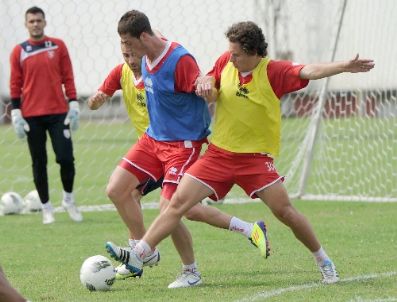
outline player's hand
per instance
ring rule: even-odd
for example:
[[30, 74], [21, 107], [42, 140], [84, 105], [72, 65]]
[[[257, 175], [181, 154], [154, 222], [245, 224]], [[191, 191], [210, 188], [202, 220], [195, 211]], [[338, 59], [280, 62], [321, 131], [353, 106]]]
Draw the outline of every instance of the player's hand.
[[22, 116], [21, 110], [19, 109], [14, 109], [12, 110], [11, 111], [11, 117], [13, 126], [18, 138], [22, 139], [26, 137], [26, 132], [29, 132], [30, 130], [29, 124], [26, 121]]
[[196, 88], [195, 92], [196, 94], [197, 95], [207, 99], [213, 95], [214, 94], [215, 84], [215, 78], [211, 76], [199, 76], [196, 80], [195, 84]]
[[100, 107], [109, 99], [110, 99], [110, 96], [107, 95], [101, 91], [97, 91], [94, 95], [89, 98], [88, 103], [88, 107], [92, 110], [96, 110]]
[[369, 59], [361, 59], [359, 58], [359, 54], [357, 54], [353, 60], [347, 61], [345, 67], [347, 72], [355, 73], [360, 72], [367, 72], [374, 68], [375, 64], [373, 60]]
[[69, 125], [71, 130], [74, 131], [75, 131], [78, 129], [79, 125], [79, 121], [80, 111], [78, 102], [75, 100], [69, 102], [69, 110], [64, 121], [65, 126], [66, 125]]

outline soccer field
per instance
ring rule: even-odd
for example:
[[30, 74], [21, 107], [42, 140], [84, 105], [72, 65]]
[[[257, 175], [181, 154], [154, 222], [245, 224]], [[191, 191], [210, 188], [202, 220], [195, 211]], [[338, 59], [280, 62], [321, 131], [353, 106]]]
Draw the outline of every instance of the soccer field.
[[[274, 218], [261, 203], [218, 205], [223, 210], [249, 220], [265, 218], [269, 227], [273, 254], [266, 261], [259, 256], [259, 251], [242, 236], [195, 222], [186, 222], [193, 235], [196, 257], [205, 282], [197, 288], [171, 290], [166, 287], [180, 271], [180, 262], [169, 238], [160, 244], [161, 260], [159, 266], [145, 269], [143, 278], [117, 281], [110, 292], [90, 292], [81, 285], [79, 279], [79, 269], [85, 258], [98, 254], [107, 255], [103, 244], [109, 239], [121, 244], [126, 244], [127, 233], [116, 212], [85, 212], [85, 221], [79, 224], [71, 222], [65, 213], [57, 213], [55, 224], [48, 226], [41, 225], [41, 214], [9, 216], [1, 217], [0, 224], [1, 243], [0, 255], [1, 263], [12, 284], [33, 301], [235, 301], [397, 301], [397, 226], [395, 219], [397, 212], [396, 203], [344, 203], [299, 201], [294, 204], [309, 218], [324, 246], [337, 265], [341, 278], [341, 283], [326, 286], [319, 283], [320, 275], [312, 257], [287, 228]], [[158, 210], [144, 210], [145, 224], [149, 224], [157, 214]]]
[[[196, 289], [168, 290], [167, 285], [172, 282], [180, 271], [180, 261], [169, 239], [160, 244], [161, 261], [158, 267], [145, 270], [143, 278], [116, 282], [110, 292], [88, 292], [79, 282], [79, 271], [81, 264], [87, 257], [98, 254], [107, 256], [104, 245], [109, 239], [121, 245], [126, 245], [127, 232], [116, 212], [84, 212], [85, 220], [80, 224], [72, 223], [65, 213], [57, 213], [55, 225], [42, 226], [40, 214], [9, 216], [0, 217], [0, 231], [1, 237], [0, 262], [12, 284], [33, 301], [209, 301], [397, 301], [397, 226], [395, 222], [397, 203], [366, 203], [294, 201], [295, 205], [305, 214], [312, 223], [322, 243], [337, 265], [342, 281], [337, 285], [324, 286], [319, 283], [320, 275], [309, 252], [294, 238], [292, 233], [271, 215], [268, 209], [259, 203], [218, 205], [225, 211], [250, 221], [265, 218], [269, 226], [273, 253], [268, 260], [261, 259], [258, 251], [242, 236], [199, 223], [187, 222], [193, 236], [197, 260], [205, 283]], [[110, 203], [104, 192], [109, 175], [135, 139], [135, 135], [128, 122], [100, 123], [83, 123], [74, 138], [77, 175], [75, 188], [77, 200], [80, 206], [104, 205]], [[3, 177], [0, 181], [0, 193], [14, 190], [23, 196], [33, 188], [29, 156], [26, 143], [16, 139], [11, 126], [1, 126], [2, 150], [1, 168]], [[48, 144], [49, 168], [51, 199], [56, 207], [60, 205], [61, 188], [58, 171], [50, 144]], [[228, 196], [228, 201], [242, 200], [249, 201], [240, 189], [234, 188]], [[159, 211], [153, 209], [144, 210], [145, 222], [148, 226]], [[293, 149], [300, 139], [285, 139], [283, 143], [283, 149]], [[143, 199], [144, 205], [158, 200], [158, 190]], [[288, 163], [284, 162], [279, 168], [282, 173], [287, 170]], [[341, 140], [335, 132], [335, 139]]]

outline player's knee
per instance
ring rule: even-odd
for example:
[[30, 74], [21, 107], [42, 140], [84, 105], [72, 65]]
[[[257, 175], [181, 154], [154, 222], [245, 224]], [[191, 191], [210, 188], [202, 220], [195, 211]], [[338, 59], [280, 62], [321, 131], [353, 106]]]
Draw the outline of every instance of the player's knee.
[[293, 222], [298, 214], [298, 212], [291, 206], [293, 205], [287, 205], [282, 207], [281, 207], [274, 211], [273, 212], [280, 220], [289, 225]]
[[201, 215], [200, 211], [198, 211], [196, 207], [194, 207], [189, 210], [189, 211], [184, 214], [185, 218], [192, 221], [201, 221]]
[[119, 199], [121, 191], [111, 182], [107, 184], [106, 190], [106, 194], [110, 200], [111, 199], [113, 202], [117, 202], [118, 198]]

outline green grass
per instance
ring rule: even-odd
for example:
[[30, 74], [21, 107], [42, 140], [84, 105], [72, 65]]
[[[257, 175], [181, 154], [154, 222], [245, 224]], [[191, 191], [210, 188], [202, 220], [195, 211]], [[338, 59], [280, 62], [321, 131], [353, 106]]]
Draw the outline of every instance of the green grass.
[[[268, 260], [261, 259], [258, 252], [243, 236], [195, 222], [186, 222], [193, 235], [196, 257], [205, 283], [197, 288], [174, 290], [166, 289], [180, 271], [180, 261], [168, 238], [160, 244], [161, 261], [158, 267], [146, 269], [141, 280], [132, 279], [116, 282], [110, 292], [90, 292], [81, 285], [79, 279], [79, 268], [86, 257], [98, 254], [106, 255], [104, 244], [108, 239], [122, 244], [126, 242], [127, 233], [116, 212], [97, 212], [85, 213], [85, 221], [79, 224], [71, 222], [65, 213], [58, 213], [55, 225], [42, 226], [40, 214], [1, 217], [0, 230], [2, 244], [0, 251], [1, 264], [12, 284], [33, 301], [208, 301], [261, 301], [265, 299], [253, 299], [261, 293], [297, 286], [297, 291], [281, 293], [265, 301], [354, 301], [357, 297], [371, 301], [393, 297], [397, 300], [397, 225], [395, 221], [397, 205], [385, 203], [369, 204], [351, 203], [313, 202], [296, 201], [295, 206], [309, 218], [324, 246], [337, 265], [342, 279], [358, 277], [356, 281], [345, 281], [335, 285], [319, 285], [306, 289], [298, 287], [318, 282], [320, 275], [309, 252], [296, 240], [291, 232], [271, 215], [265, 206], [259, 203], [240, 205], [218, 205], [223, 210], [251, 221], [265, 216], [269, 226], [273, 254]], [[157, 214], [158, 210], [144, 210], [145, 221], [148, 225]], [[365, 280], [364, 276], [374, 274], [374, 278]], [[387, 272], [394, 272], [393, 276], [381, 276]]]
[[[242, 205], [223, 205], [218, 207], [251, 222], [265, 216], [270, 227], [273, 255], [266, 261], [260, 258], [256, 249], [242, 236], [197, 223], [187, 222], [194, 239], [196, 256], [205, 283], [196, 289], [168, 290], [167, 286], [180, 271], [180, 261], [168, 238], [159, 246], [162, 259], [159, 267], [145, 270], [143, 279], [117, 282], [110, 292], [89, 293], [79, 282], [79, 268], [86, 257], [98, 254], [106, 255], [104, 244], [108, 239], [126, 245], [127, 232], [116, 212], [98, 212], [84, 213], [86, 219], [80, 224], [72, 223], [64, 213], [58, 213], [55, 225], [42, 226], [40, 214], [0, 217], [0, 262], [12, 284], [33, 301], [208, 301], [378, 301], [382, 299], [397, 299], [397, 226], [395, 222], [397, 203], [346, 203], [296, 201], [295, 204], [311, 221], [322, 243], [337, 265], [344, 282], [329, 286], [312, 285], [321, 278], [309, 252], [295, 239], [290, 231], [273, 217], [265, 207], [258, 203]], [[331, 127], [333, 131], [327, 142], [316, 146], [316, 152], [323, 152], [323, 158], [339, 158], [350, 164], [344, 168], [359, 172], [353, 178], [339, 173], [334, 161], [322, 161], [315, 157], [308, 188], [321, 187], [327, 192], [347, 189], [352, 193], [375, 189], [361, 180], [368, 178], [381, 180], [379, 189], [395, 197], [397, 163], [396, 159], [395, 120], [381, 120], [383, 126], [389, 130], [380, 136], [376, 120], [363, 121], [351, 119], [325, 121], [324, 129]], [[75, 192], [79, 205], [109, 204], [104, 192], [111, 172], [136, 138], [128, 122], [97, 123], [83, 122], [74, 139], [77, 175], [75, 185]], [[17, 140], [11, 127], [3, 124], [0, 128], [0, 142], [2, 147], [0, 194], [13, 190], [23, 195], [33, 189], [29, 154], [26, 142]], [[305, 120], [290, 119], [284, 122], [287, 135], [283, 137], [282, 155], [276, 163], [281, 174], [285, 174], [303, 137], [302, 132], [307, 124]], [[55, 206], [59, 206], [61, 194], [59, 173], [50, 144], [48, 144], [48, 162], [51, 199]], [[157, 210], [144, 210], [145, 222], [148, 226], [157, 214]], [[235, 187], [228, 197], [233, 198], [245, 196], [241, 189]], [[295, 286], [296, 291], [283, 292], [265, 299], [266, 295]], [[143, 202], [158, 200], [158, 191], [146, 197]], [[381, 144], [381, 138], [388, 139], [390, 144], [386, 147]], [[361, 145], [352, 143], [359, 132]], [[328, 177], [320, 171], [331, 171]], [[392, 271], [392, 276], [381, 275]], [[351, 282], [345, 278], [358, 278]], [[373, 274], [373, 278], [364, 278]]]

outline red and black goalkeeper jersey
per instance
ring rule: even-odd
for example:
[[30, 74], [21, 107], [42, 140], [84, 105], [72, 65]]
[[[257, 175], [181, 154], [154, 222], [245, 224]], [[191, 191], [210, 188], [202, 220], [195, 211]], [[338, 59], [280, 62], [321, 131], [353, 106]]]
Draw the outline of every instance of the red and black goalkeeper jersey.
[[41, 41], [34, 41], [30, 39], [16, 46], [11, 53], [10, 62], [11, 66], [10, 89], [11, 98], [21, 98], [22, 102], [21, 107], [23, 117], [39, 116], [64, 113], [68, 111], [68, 105], [65, 96], [69, 99], [76, 99], [76, 92], [71, 61], [66, 46], [62, 40], [45, 36]]

